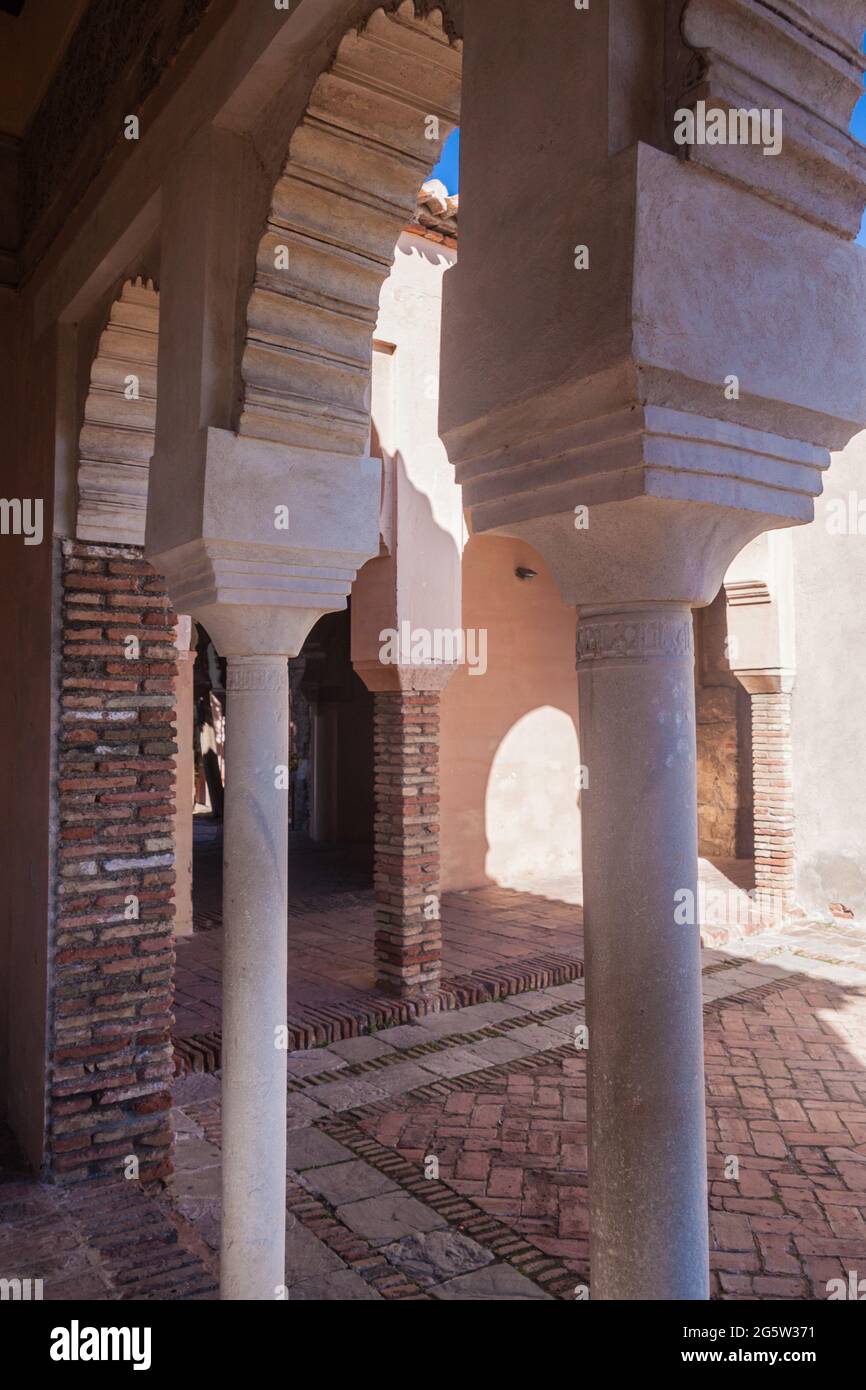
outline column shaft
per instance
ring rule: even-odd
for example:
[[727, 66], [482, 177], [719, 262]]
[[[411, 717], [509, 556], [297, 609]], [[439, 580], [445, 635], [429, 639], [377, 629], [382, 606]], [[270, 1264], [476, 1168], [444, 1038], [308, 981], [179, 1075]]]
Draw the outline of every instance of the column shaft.
[[[706, 1150], [699, 925], [697, 921], [697, 813], [692, 614], [686, 605], [672, 604], [650, 610], [597, 611], [582, 614], [578, 629], [581, 758], [588, 770], [588, 788], [581, 799], [587, 994], [591, 1292], [594, 1299], [704, 1299], [709, 1297]], [[677, 923], [677, 904], [692, 906], [687, 926]]]
[[195, 653], [189, 651], [187, 619], [186, 648], [179, 647], [175, 695], [175, 721], [177, 748], [174, 777], [174, 807], [175, 871], [174, 899], [175, 903], [175, 936], [191, 935], [193, 931], [192, 873], [193, 798], [194, 790], [194, 677]]
[[375, 691], [374, 698], [375, 814], [374, 833], [376, 922], [375, 951], [378, 984], [388, 991], [403, 996], [438, 987], [441, 968], [441, 925], [439, 911], [439, 798], [438, 775], [439, 726], [439, 692]]
[[286, 1160], [286, 1050], [278, 1044], [277, 1029], [287, 1021], [287, 840], [288, 792], [276, 772], [288, 764], [289, 703], [287, 657], [228, 658], [224, 878], [223, 1059], [222, 1118], [223, 1123], [221, 1296], [225, 1299], [273, 1300], [284, 1281]]

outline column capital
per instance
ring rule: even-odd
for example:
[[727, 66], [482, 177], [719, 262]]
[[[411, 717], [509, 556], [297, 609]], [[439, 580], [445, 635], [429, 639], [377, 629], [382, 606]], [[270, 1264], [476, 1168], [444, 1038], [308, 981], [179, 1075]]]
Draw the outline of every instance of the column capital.
[[761, 694], [788, 694], [792, 692], [795, 682], [795, 672], [789, 669], [771, 668], [760, 668], [740, 669], [732, 667], [732, 673], [750, 695]]
[[353, 668], [370, 692], [441, 693], [454, 673], [459, 669], [457, 663], [439, 663], [410, 666], [384, 663], [377, 661], [353, 661]]
[[275, 655], [230, 655], [227, 659], [226, 689], [228, 693], [239, 692], [262, 692], [279, 693], [289, 689], [288, 662], [287, 656]]
[[243, 439], [227, 430], [207, 428], [195, 438], [195, 460], [176, 458], [179, 470], [188, 462], [203, 474], [199, 502], [170, 514], [148, 515], [147, 555], [165, 577], [175, 607], [202, 622], [221, 655], [296, 655], [314, 624], [324, 613], [342, 610], [358, 569], [378, 551], [379, 459], [339, 457], [261, 440]]
[[576, 653], [578, 670], [591, 669], [689, 656], [693, 653], [693, 625], [691, 608], [687, 605], [672, 603], [663, 607], [580, 611], [577, 624]]
[[[520, 537], [544, 555], [567, 602], [712, 602], [737, 551], [763, 532], [811, 521], [831, 451], [842, 449], [866, 420], [866, 263], [852, 240], [863, 208], [865, 159], [845, 129], [863, 71], [853, 7], [845, 0], [823, 0], [816, 21], [797, 0], [671, 0], [672, 44], [690, 58], [667, 90], [682, 107], [709, 95], [723, 108], [783, 108], [783, 152], [776, 157], [743, 111], [722, 144], [678, 145], [673, 112], [650, 77], [658, 60], [658, 25], [631, 6], [597, 5], [569, 25], [553, 6], [528, 18], [523, 0], [481, 0], [466, 8], [463, 120], [475, 132], [462, 151], [461, 182], [466, 195], [458, 261], [444, 278], [440, 428], [474, 531]], [[503, 181], [496, 158], [504, 143], [511, 153], [511, 181]], [[618, 57], [611, 81], [612, 54], [633, 53], [632, 69]], [[815, 267], [810, 293], [804, 293], [804, 266]], [[579, 158], [566, 132], [581, 129]], [[631, 120], [623, 107], [648, 112], [646, 120]], [[517, 216], [513, 185], [522, 187]]]

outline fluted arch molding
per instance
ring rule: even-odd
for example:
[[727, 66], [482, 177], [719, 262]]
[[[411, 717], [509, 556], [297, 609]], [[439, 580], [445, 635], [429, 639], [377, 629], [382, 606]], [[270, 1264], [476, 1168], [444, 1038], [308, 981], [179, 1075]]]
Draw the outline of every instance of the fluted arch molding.
[[370, 375], [372, 344], [381, 287], [390, 270], [399, 234], [414, 213], [418, 192], [459, 118], [462, 45], [441, 7], [407, 1], [376, 9], [363, 25], [344, 34], [332, 63], [316, 80], [272, 194], [266, 225], [258, 244], [254, 277], [245, 317], [238, 434], [355, 457], [366, 452], [370, 425]]
[[157, 400], [157, 367], [159, 320], [159, 292], [152, 277], [140, 275], [126, 279], [112, 304], [93, 359], [78, 444], [75, 534], [79, 541], [144, 546], [149, 469], [154, 447]]

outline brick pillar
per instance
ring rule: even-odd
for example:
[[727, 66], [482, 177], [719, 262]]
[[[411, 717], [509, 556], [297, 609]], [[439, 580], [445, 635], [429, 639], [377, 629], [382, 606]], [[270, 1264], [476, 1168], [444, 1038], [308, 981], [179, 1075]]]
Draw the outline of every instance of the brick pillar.
[[753, 678], [746, 686], [751, 698], [754, 807], [754, 862], [756, 897], [760, 908], [776, 917], [788, 912], [793, 907], [795, 890], [794, 831], [791, 737], [791, 680], [782, 676], [764, 676], [757, 688]]
[[389, 992], [405, 997], [438, 988], [441, 970], [441, 952], [438, 773], [440, 690], [374, 690], [375, 821], [375, 959], [378, 984]]
[[154, 1179], [170, 1171], [172, 1135], [168, 1116], [172, 1067], [174, 816], [175, 623], [163, 582], [135, 547], [62, 542], [63, 593], [57, 748], [57, 865], [49, 1003], [48, 1166], [55, 1176], [69, 1178], [135, 1176]]

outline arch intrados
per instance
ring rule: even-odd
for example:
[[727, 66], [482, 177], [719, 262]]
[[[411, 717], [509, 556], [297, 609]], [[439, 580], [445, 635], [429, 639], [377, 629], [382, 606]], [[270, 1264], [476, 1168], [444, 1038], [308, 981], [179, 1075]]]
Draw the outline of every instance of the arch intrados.
[[370, 363], [381, 286], [390, 271], [399, 235], [414, 211], [418, 190], [439, 156], [445, 138], [459, 121], [460, 53], [452, 6], [404, 1], [374, 8], [363, 23], [344, 32], [331, 62], [314, 81], [307, 106], [291, 137], [287, 157], [274, 187], [265, 229], [260, 238], [244, 325], [238, 434], [355, 457], [366, 452], [370, 423]]

